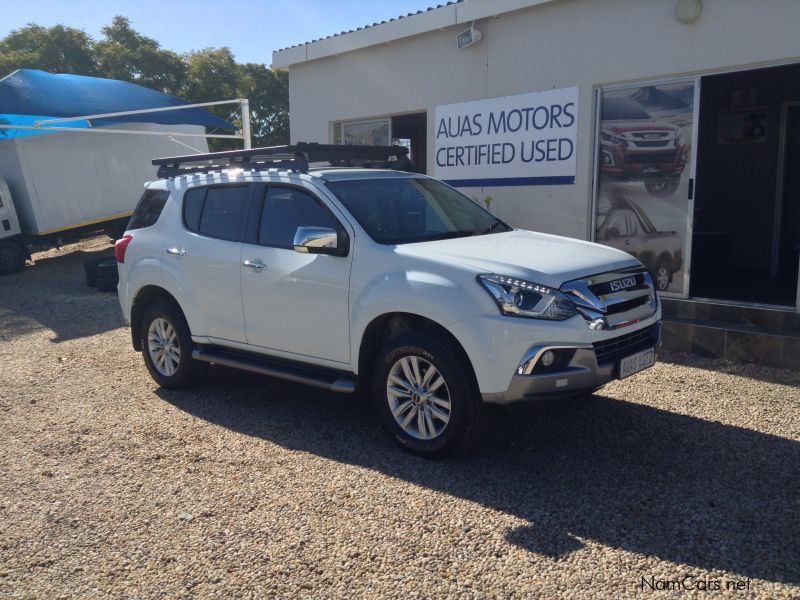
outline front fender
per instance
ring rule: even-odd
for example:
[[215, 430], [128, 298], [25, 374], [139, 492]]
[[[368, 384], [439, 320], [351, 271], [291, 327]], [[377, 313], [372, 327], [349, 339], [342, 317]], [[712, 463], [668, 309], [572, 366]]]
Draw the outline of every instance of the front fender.
[[409, 270], [380, 274], [362, 287], [351, 287], [351, 352], [353, 367], [358, 368], [361, 342], [367, 327], [377, 318], [390, 313], [408, 313], [426, 318], [446, 328], [452, 324], [496, 309], [488, 296], [475, 281], [473, 276], [468, 275], [458, 279], [423, 270]]

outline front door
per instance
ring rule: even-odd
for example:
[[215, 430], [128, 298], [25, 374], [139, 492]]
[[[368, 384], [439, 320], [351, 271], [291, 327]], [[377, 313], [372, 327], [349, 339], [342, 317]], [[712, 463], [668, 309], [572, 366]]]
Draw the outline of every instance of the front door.
[[243, 246], [242, 286], [247, 344], [304, 357], [310, 357], [346, 364], [350, 361], [348, 290], [352, 252], [343, 257], [327, 255], [298, 253], [293, 248], [294, 235], [299, 226], [316, 226], [342, 230], [342, 225], [331, 209], [309, 189], [293, 186], [271, 185], [263, 190], [257, 231], [247, 232], [251, 237]]

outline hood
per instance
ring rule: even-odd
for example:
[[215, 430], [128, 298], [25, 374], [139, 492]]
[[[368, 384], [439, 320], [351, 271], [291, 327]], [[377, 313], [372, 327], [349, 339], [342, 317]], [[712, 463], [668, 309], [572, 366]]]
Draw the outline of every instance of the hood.
[[482, 273], [493, 273], [523, 278], [549, 287], [558, 288], [565, 282], [581, 277], [622, 268], [641, 265], [637, 260], [625, 252], [606, 246], [570, 238], [522, 230], [516, 230], [508, 232], [401, 245], [397, 247], [397, 253], [418, 258], [459, 265], [473, 270], [476, 275]]

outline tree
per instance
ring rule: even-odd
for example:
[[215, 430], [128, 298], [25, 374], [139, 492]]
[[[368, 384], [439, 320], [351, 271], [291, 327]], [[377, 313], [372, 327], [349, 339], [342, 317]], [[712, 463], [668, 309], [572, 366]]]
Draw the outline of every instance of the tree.
[[240, 97], [249, 99], [250, 107], [251, 131], [254, 146], [269, 146], [289, 143], [288, 73], [282, 70], [274, 71], [261, 64], [247, 63], [240, 66], [240, 75], [238, 89]]
[[97, 64], [97, 71], [105, 77], [127, 81], [174, 95], [180, 94], [185, 84], [186, 65], [178, 54], [161, 48], [158, 42], [135, 31], [127, 18], [115, 15], [111, 25], [102, 29], [105, 39], [95, 43], [94, 48]]
[[19, 68], [39, 69], [56, 73], [71, 73], [83, 75], [97, 75], [92, 40], [83, 30], [58, 25], [48, 28], [30, 24], [13, 32], [0, 41], [0, 77], [4, 77]]
[[[70, 73], [103, 77], [127, 81], [181, 97], [192, 103], [244, 98], [250, 101], [251, 132], [254, 145], [274, 145], [289, 142], [288, 75], [285, 71], [273, 71], [263, 64], [252, 63], [238, 64], [229, 48], [208, 48], [182, 55], [163, 49], [157, 41], [137, 32], [126, 17], [116, 15], [110, 25], [102, 29], [103, 39], [95, 42], [83, 31], [59, 25], [47, 29], [33, 24], [12, 32], [0, 42], [0, 78], [20, 68], [34, 68], [56, 73]], [[233, 104], [208, 109], [241, 128], [240, 112]], [[213, 149], [233, 148], [236, 144], [226, 140], [208, 140]]]

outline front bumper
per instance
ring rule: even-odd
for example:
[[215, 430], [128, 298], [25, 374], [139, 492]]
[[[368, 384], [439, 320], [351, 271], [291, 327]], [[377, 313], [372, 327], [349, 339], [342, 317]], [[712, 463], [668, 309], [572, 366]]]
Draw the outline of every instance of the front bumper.
[[[625, 357], [659, 345], [662, 323], [658, 322], [634, 332], [592, 344], [542, 344], [534, 346], [524, 355], [506, 391], [498, 393], [483, 393], [482, 398], [486, 403], [505, 404], [523, 401], [538, 400], [548, 400], [579, 395], [593, 391], [618, 377], [620, 360]], [[551, 370], [542, 370], [539, 361], [546, 350], [573, 353], [566, 364], [556, 363]]]

